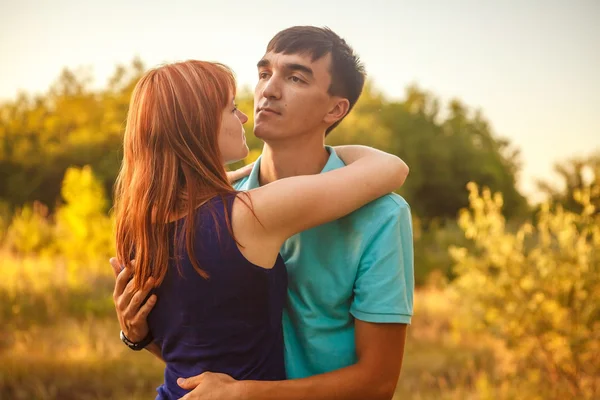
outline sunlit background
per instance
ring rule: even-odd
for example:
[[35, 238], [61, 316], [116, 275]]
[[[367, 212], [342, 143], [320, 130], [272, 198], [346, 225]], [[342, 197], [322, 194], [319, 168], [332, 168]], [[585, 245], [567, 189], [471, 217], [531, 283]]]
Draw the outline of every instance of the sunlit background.
[[[411, 167], [411, 175], [401, 193], [412, 205], [415, 235], [416, 312], [397, 392], [397, 399], [592, 398], [600, 393], [598, 357], [600, 353], [600, 237], [597, 208], [600, 201], [600, 1], [379, 1], [116, 1], [40, 1], [1, 2], [0, 7], [0, 313], [0, 399], [44, 399], [149, 398], [161, 380], [162, 366], [148, 355], [130, 352], [119, 341], [111, 296], [113, 279], [107, 260], [113, 253], [110, 191], [120, 163], [120, 142], [131, 89], [143, 70], [164, 62], [199, 59], [224, 62], [235, 71], [240, 88], [238, 101], [244, 110], [252, 113], [251, 92], [256, 80], [256, 64], [273, 34], [293, 25], [328, 26], [349, 42], [365, 64], [370, 80], [355, 110], [328, 140], [331, 144], [360, 143], [375, 146], [403, 157]], [[261, 143], [249, 133], [250, 161], [259, 154]]]

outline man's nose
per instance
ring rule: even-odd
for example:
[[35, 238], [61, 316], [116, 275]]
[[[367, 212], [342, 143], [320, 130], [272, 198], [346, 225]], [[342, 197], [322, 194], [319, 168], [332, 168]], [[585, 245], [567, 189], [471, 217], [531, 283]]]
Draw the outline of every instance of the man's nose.
[[277, 77], [272, 76], [266, 83], [263, 89], [263, 96], [268, 99], [279, 99], [281, 96], [281, 88], [279, 80]]

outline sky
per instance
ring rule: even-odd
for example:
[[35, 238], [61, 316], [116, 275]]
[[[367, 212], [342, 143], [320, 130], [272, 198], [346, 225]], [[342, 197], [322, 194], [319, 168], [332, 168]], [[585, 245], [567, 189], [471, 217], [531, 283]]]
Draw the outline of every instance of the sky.
[[216, 1], [126, 1], [22, 0], [18, 2], [1, 1], [0, 6], [0, 100], [12, 100], [19, 92], [44, 93], [57, 78], [62, 69], [83, 67], [91, 69], [97, 87], [103, 86], [118, 64], [127, 64], [137, 55], [149, 66], [192, 58], [223, 62], [234, 69], [240, 85], [254, 86], [256, 79], [256, 65], [271, 37], [280, 30], [296, 25], [328, 26], [348, 41], [361, 57], [375, 86], [391, 99], [403, 99], [407, 85], [415, 84], [446, 101], [456, 97], [473, 109], [481, 110], [498, 136], [508, 138], [521, 152], [523, 167], [518, 186], [531, 199], [537, 199], [536, 179], [555, 180], [553, 164], [600, 150], [600, 1], [590, 0], [418, 1], [390, 0]]

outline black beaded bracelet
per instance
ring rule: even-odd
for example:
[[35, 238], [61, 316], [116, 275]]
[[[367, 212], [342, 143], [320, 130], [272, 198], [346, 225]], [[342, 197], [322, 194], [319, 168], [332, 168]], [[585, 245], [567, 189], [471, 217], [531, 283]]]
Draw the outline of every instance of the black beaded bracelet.
[[120, 339], [131, 349], [135, 351], [139, 351], [144, 349], [147, 346], [153, 341], [153, 337], [150, 331], [145, 338], [140, 342], [135, 343], [128, 339], [122, 330], [120, 332]]

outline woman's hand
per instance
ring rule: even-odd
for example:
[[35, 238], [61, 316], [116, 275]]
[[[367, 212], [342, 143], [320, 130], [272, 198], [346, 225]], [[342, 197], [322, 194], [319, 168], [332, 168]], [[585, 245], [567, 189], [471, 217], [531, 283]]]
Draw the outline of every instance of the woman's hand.
[[232, 184], [237, 181], [249, 175], [251, 172], [253, 168], [255, 163], [253, 162], [241, 168], [234, 171], [228, 171], [227, 173], [227, 177], [230, 184]]

